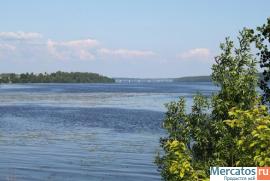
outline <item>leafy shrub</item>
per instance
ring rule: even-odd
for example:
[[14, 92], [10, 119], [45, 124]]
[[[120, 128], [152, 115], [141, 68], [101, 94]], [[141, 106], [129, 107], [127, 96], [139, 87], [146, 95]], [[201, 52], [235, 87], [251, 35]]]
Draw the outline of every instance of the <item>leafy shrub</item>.
[[234, 148], [238, 150], [239, 156], [240, 156], [238, 160], [236, 160], [236, 165], [255, 166], [269, 166], [270, 164], [270, 116], [267, 107], [263, 105], [259, 105], [249, 110], [244, 110], [233, 108], [229, 113], [231, 119], [223, 121], [232, 128], [235, 129], [240, 129], [240, 133], [238, 137], [233, 140], [234, 144]]
[[213, 65], [212, 79], [215, 85], [220, 86], [220, 91], [214, 95], [209, 99], [199, 94], [194, 97], [192, 109], [190, 113], [186, 113], [185, 108], [185, 101], [183, 97], [177, 102], [172, 102], [167, 105], [167, 110], [164, 122], [164, 127], [168, 133], [167, 137], [161, 138], [160, 142], [164, 152], [158, 155], [156, 161], [162, 176], [166, 180], [174, 181], [189, 180], [209, 180], [209, 166], [268, 166], [270, 157], [269, 152], [270, 148], [269, 141], [270, 140], [269, 115], [265, 106], [258, 105], [258, 95], [256, 88], [258, 82], [257, 77], [256, 61], [251, 53], [250, 44], [253, 40], [253, 30], [244, 29], [238, 38], [239, 45], [237, 49], [234, 44], [229, 38], [220, 46], [222, 53], [216, 57], [216, 64]]

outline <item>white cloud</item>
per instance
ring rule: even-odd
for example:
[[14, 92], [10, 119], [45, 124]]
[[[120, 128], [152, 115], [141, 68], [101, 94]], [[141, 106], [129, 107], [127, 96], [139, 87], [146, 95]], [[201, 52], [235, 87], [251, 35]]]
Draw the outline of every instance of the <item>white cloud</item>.
[[135, 58], [150, 57], [156, 55], [154, 52], [150, 51], [137, 50], [121, 49], [112, 49], [102, 48], [98, 50], [98, 54], [101, 56], [111, 56], [119, 58]]
[[40, 33], [34, 32], [25, 32], [19, 31], [17, 32], [0, 32], [0, 39], [3, 40], [31, 40], [38, 39], [42, 38], [42, 35]]
[[58, 41], [42, 38], [42, 34], [35, 32], [24, 32], [20, 31], [18, 32], [0, 32], [0, 51], [2, 57], [6, 57], [23, 60], [34, 59], [42, 59], [42, 57], [47, 57], [43, 59], [62, 60], [96, 60], [108, 58], [121, 59], [135, 59], [133, 60], [155, 57], [156, 54], [152, 51], [145, 50], [119, 49], [112, 49], [106, 48], [100, 44], [98, 40], [88, 38], [68, 41]]
[[177, 55], [177, 58], [184, 60], [193, 59], [199, 59], [197, 60], [205, 59], [209, 58], [211, 54], [209, 49], [205, 48], [193, 48], [195, 49], [191, 49], [181, 53]]
[[91, 39], [84, 39], [80, 40], [66, 41], [58, 42], [50, 40], [47, 40], [52, 44], [55, 46], [58, 46], [69, 47], [81, 49], [84, 48], [91, 48], [96, 47], [100, 44], [99, 43], [97, 40]]
[[95, 56], [93, 54], [86, 50], [80, 50], [78, 53], [80, 59], [83, 60], [91, 60], [95, 59]]
[[47, 45], [48, 50], [50, 54], [59, 59], [65, 60], [71, 59], [90, 60], [94, 59], [95, 57], [93, 53], [92, 54], [93, 49], [97, 47], [99, 44], [100, 43], [96, 40], [92, 39], [85, 39], [83, 40], [65, 41], [61, 42], [51, 41], [53, 40], [48, 40]]
[[123, 49], [114, 49], [102, 48], [100, 45], [99, 41], [92, 39], [85, 39], [83, 40], [77, 40], [69, 41], [57, 42], [52, 40], [48, 40], [47, 45], [48, 50], [50, 54], [58, 59], [64, 60], [73, 59], [86, 60], [90, 60], [107, 57], [116, 58], [121, 58], [125, 59], [132, 58], [140, 58], [154, 56], [155, 54], [154, 52], [150, 51], [135, 50]]

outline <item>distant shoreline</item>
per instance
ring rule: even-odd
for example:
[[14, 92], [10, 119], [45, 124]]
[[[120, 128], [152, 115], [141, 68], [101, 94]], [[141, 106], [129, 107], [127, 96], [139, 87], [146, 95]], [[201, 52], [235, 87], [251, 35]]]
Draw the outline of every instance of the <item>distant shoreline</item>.
[[171, 78], [114, 78], [116, 83], [170, 83], [187, 82], [212, 82], [211, 80], [211, 76], [187, 76], [189, 77]]
[[[78, 72], [63, 72], [59, 71], [54, 73], [48, 74], [44, 73], [36, 74], [31, 73], [19, 74], [12, 73], [4, 74], [0, 74], [0, 83], [5, 83], [9, 84], [18, 83], [41, 83], [39, 84], [46, 83], [174, 83], [187, 82], [185, 83], [192, 82], [212, 82], [211, 76], [187, 76], [176, 78], [127, 78], [123, 77], [119, 78], [111, 78], [96, 73]], [[261, 79], [262, 75], [260, 72], [258, 75], [259, 79]]]
[[37, 74], [31, 73], [24, 73], [20, 74], [10, 73], [0, 74], [0, 83], [5, 83], [9, 84], [18, 83], [115, 83], [115, 79], [107, 77], [96, 73], [80, 72], [66, 72], [56, 71], [58, 72], [47, 74], [46, 72]]
[[212, 82], [211, 77], [212, 76], [187, 76], [185, 77], [176, 78], [175, 77], [174, 82]]

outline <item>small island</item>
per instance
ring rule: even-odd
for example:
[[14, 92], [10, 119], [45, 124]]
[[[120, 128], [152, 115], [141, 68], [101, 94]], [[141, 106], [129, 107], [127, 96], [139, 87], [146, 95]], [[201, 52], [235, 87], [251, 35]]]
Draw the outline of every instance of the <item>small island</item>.
[[82, 72], [68, 72], [56, 71], [58, 72], [47, 74], [49, 73], [41, 73], [37, 74], [31, 73], [21, 73], [23, 74], [10, 73], [0, 74], [0, 83], [114, 83], [115, 81], [114, 79], [94, 73]]

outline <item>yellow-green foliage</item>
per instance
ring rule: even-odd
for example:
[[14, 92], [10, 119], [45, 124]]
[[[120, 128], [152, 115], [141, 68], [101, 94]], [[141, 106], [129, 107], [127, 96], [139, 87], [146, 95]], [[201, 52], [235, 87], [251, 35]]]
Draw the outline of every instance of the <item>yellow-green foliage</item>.
[[167, 162], [167, 166], [168, 172], [176, 179], [174, 180], [179, 180], [183, 179], [188, 180], [195, 180], [196, 178], [196, 176], [192, 167], [190, 163], [191, 159], [189, 154], [184, 143], [177, 140], [168, 140], [166, 143], [165, 148], [168, 152], [167, 157], [168, 157]]
[[223, 121], [232, 128], [240, 130], [239, 137], [235, 138], [234, 141], [236, 150], [237, 148], [241, 157], [236, 161], [237, 165], [244, 166], [260, 166], [270, 166], [270, 116], [268, 112], [267, 107], [263, 105], [259, 105], [249, 110], [244, 110], [233, 108], [229, 113], [230, 119]]
[[198, 170], [194, 170], [191, 163], [192, 159], [191, 160], [191, 155], [185, 144], [185, 143], [182, 142], [177, 140], [167, 140], [164, 146], [165, 152], [166, 150], [166, 155], [163, 156], [163, 165], [164, 163], [163, 171], [163, 176], [166, 180], [175, 181], [179, 181], [183, 180], [188, 181], [205, 181], [209, 180], [204, 172], [205, 171]]

